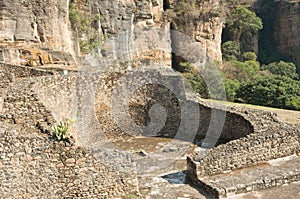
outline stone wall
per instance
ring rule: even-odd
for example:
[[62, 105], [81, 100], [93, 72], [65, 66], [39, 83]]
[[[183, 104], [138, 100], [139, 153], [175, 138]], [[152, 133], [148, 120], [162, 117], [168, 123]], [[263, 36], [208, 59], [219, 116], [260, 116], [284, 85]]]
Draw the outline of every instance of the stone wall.
[[[184, 140], [200, 144], [207, 141], [212, 140], [216, 141], [216, 144], [225, 143], [231, 140], [242, 138], [253, 132], [253, 126], [244, 116], [230, 111], [225, 111], [221, 109], [217, 109], [203, 104], [186, 94], [186, 90], [183, 81], [182, 77], [175, 74], [160, 72], [153, 70], [153, 72], [138, 73], [128, 74], [125, 82], [131, 84], [142, 84], [132, 93], [132, 97], [129, 101], [129, 110], [132, 121], [141, 126], [149, 126], [149, 128], [145, 128], [142, 133], [154, 136], [159, 136]], [[155, 110], [152, 110], [156, 105], [161, 106], [166, 110], [158, 110], [159, 112], [155, 113]], [[192, 120], [195, 127], [196, 125], [194, 135], [189, 128]], [[222, 123], [224, 119], [224, 125], [220, 126], [220, 129], [214, 129], [214, 125], [218, 126], [218, 123]], [[164, 119], [165, 122], [160, 129], [156, 129]], [[147, 84], [147, 76], [154, 84]], [[154, 125], [154, 123], [156, 116], [158, 119]], [[123, 92], [127, 92], [125, 88]], [[209, 130], [212, 133], [208, 134]], [[164, 111], [166, 114], [164, 117]], [[204, 145], [209, 143], [203, 143]]]
[[274, 114], [257, 110], [257, 111], [246, 109], [234, 110], [234, 112], [244, 116], [249, 121], [250, 121], [254, 128], [252, 133], [239, 139], [231, 141], [225, 144], [220, 145], [210, 150], [204, 155], [198, 155], [196, 154], [188, 159], [188, 169], [193, 179], [196, 179], [206, 176], [213, 175], [240, 168], [242, 168], [261, 163], [266, 161], [299, 153], [300, 149], [299, 144], [300, 138], [299, 125], [287, 124], [279, 120]]
[[28, 78], [32, 77], [41, 76], [53, 75], [54, 73], [50, 71], [43, 70], [30, 67], [20, 66], [4, 63], [0, 62], [0, 70], [3, 76], [9, 77], [9, 80], [10, 78], [12, 83], [14, 79], [24, 78]]
[[[147, 70], [140, 72], [135, 71], [102, 73], [80, 73], [62, 76], [37, 73], [38, 77], [32, 78], [24, 78], [25, 68], [16, 70], [16, 78], [14, 82], [7, 77], [6, 81], [1, 81], [1, 87], [6, 87], [0, 117], [0, 128], [2, 135], [0, 164], [2, 181], [1, 192], [6, 193], [6, 198], [23, 196], [34, 197], [48, 197], [48, 190], [59, 197], [92, 197], [96, 198], [115, 197], [136, 192], [137, 186], [134, 171], [134, 163], [127, 154], [105, 146], [115, 140], [134, 135], [173, 137], [177, 139], [204, 144], [211, 139], [217, 141], [217, 147], [206, 151], [206, 154], [195, 154], [188, 159], [188, 168], [191, 178], [196, 181], [202, 177], [249, 166], [273, 159], [299, 153], [299, 126], [286, 124], [280, 121], [274, 114], [246, 109], [228, 108], [224, 110], [198, 100], [197, 96], [187, 95], [181, 77], [173, 74], [169, 71], [153, 71]], [[77, 115], [77, 120], [71, 130], [72, 144], [56, 142], [51, 135], [50, 127], [57, 122]], [[219, 121], [211, 113], [224, 116], [224, 125], [220, 135], [214, 134], [208, 138], [209, 125], [215, 126]], [[197, 119], [196, 134], [190, 135], [191, 126], [195, 125], [189, 121], [196, 120], [196, 112], [185, 113], [187, 107], [198, 108], [201, 117]], [[164, 116], [166, 120], [158, 130], [155, 122], [161, 123]], [[131, 131], [132, 124], [149, 127], [145, 128], [135, 128]], [[20, 187], [21, 182], [29, 182], [24, 189]], [[26, 167], [28, 175], [20, 175]], [[9, 192], [10, 187], [14, 187], [15, 192]], [[186, 116], [191, 120], [183, 120]], [[129, 116], [125, 117], [127, 109]]]
[[22, 129], [6, 129], [1, 126], [1, 140], [0, 144], [1, 148], [0, 166], [1, 170], [0, 185], [1, 196], [5, 198], [93, 198], [97, 199], [114, 198], [120, 197], [130, 193], [137, 193], [136, 183], [132, 174], [123, 173], [110, 167], [105, 164], [99, 162], [94, 157], [92, 153], [83, 148], [64, 144], [51, 141], [47, 136], [27, 137], [28, 131], [22, 131]]
[[6, 90], [9, 86], [9, 84], [21, 78], [26, 78], [40, 76], [49, 75], [53, 75], [53, 72], [49, 71], [41, 70], [29, 67], [18, 66], [4, 63], [0, 62], [0, 114], [3, 105], [3, 101], [6, 94]]
[[[194, 183], [198, 185], [202, 190], [209, 194], [208, 198], [226, 198], [236, 194], [240, 194], [255, 191], [259, 192], [263, 189], [281, 186], [299, 182], [300, 178], [299, 164], [300, 162], [299, 156], [290, 156], [285, 158], [273, 160], [268, 162], [264, 164], [251, 166], [250, 168], [247, 168], [221, 175], [208, 176], [201, 178], [196, 179], [192, 179]], [[272, 163], [277, 162], [274, 164]]]
[[[0, 174], [0, 190], [4, 198], [116, 198], [132, 193], [137, 194], [137, 183], [135, 178], [135, 174], [126, 169], [116, 168], [106, 162], [106, 156], [101, 158], [95, 158], [95, 154], [84, 147], [72, 144], [61, 142], [57, 142], [52, 136], [50, 127], [58, 121], [53, 116], [52, 110], [45, 104], [49, 101], [41, 102], [40, 97], [43, 90], [40, 86], [48, 86], [48, 91], [54, 91], [48, 94], [50, 98], [52, 94], [57, 97], [49, 99], [56, 102], [69, 96], [58, 95], [69, 89], [67, 82], [72, 82], [73, 77], [55, 76], [52, 77], [42, 77], [19, 79], [9, 85], [4, 99], [3, 106], [0, 116], [0, 127], [1, 139], [0, 146], [1, 150], [0, 165], [1, 169]], [[64, 110], [62, 104], [64, 102], [56, 104], [61, 110]], [[63, 91], [60, 93], [54, 93], [57, 91]]]
[[[220, 109], [215, 109], [200, 103], [192, 99], [188, 99], [185, 93], [182, 77], [169, 73], [165, 74], [153, 69], [142, 72], [135, 71], [102, 73], [86, 74], [82, 73], [64, 76], [55, 76], [36, 79], [35, 89], [39, 100], [49, 109], [57, 122], [65, 118], [70, 118], [77, 114], [82, 124], [76, 127], [83, 130], [92, 137], [97, 137], [94, 132], [101, 131], [108, 138], [117, 139], [123, 136], [136, 135], [159, 136], [173, 138], [182, 131], [182, 135], [180, 139], [185, 140], [184, 136], [189, 137], [187, 134], [188, 121], [182, 121], [182, 114], [184, 114], [187, 104], [198, 109], [200, 117], [189, 112], [191, 119], [195, 120], [196, 131], [193, 139], [189, 138], [189, 141], [200, 144], [203, 139], [215, 139], [218, 144], [225, 143], [231, 140], [242, 138], [253, 132], [253, 126], [244, 116], [230, 111], [227, 112]], [[214, 115], [224, 115], [224, 126], [220, 126], [220, 135], [208, 134], [209, 128], [218, 122], [218, 118], [213, 119]], [[154, 115], [151, 119], [151, 109], [157, 105], [162, 106], [166, 112], [166, 119], [160, 128], [156, 126], [162, 122], [163, 115]], [[160, 117], [160, 121], [152, 121], [156, 117]]]

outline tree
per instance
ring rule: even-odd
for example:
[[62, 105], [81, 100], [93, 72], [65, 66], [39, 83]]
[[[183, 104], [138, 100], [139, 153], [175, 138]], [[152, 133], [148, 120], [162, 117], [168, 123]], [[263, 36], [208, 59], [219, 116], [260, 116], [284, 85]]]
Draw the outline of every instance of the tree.
[[238, 42], [234, 41], [228, 41], [224, 43], [223, 42], [221, 49], [222, 47], [222, 55], [223, 59], [229, 61], [233, 60], [237, 60], [239, 56], [240, 53], [239, 46]]
[[239, 43], [242, 34], [247, 33], [251, 34], [252, 35], [256, 34], [259, 29], [260, 31], [263, 27], [262, 19], [258, 17], [255, 13], [248, 9], [244, 7], [238, 7], [232, 12], [227, 22], [227, 26], [232, 35], [232, 39], [230, 40], [238, 41]]
[[231, 61], [232, 67], [236, 68], [233, 70], [233, 74], [234, 79], [236, 79], [241, 82], [244, 82], [249, 80], [252, 79], [257, 76], [260, 66], [258, 62], [251, 60], [243, 62], [237, 61]]
[[236, 96], [236, 93], [240, 86], [240, 82], [239, 81], [235, 79], [236, 80], [232, 80], [228, 78], [224, 79], [224, 85], [226, 93], [227, 100], [230, 101], [234, 101]]
[[244, 54], [242, 55], [244, 60], [246, 61], [250, 61], [251, 60], [256, 61], [257, 59], [257, 55], [253, 52], [244, 52], [246, 53], [242, 53]]
[[243, 83], [239, 89], [238, 89], [236, 97], [242, 100], [247, 103], [265, 106], [269, 106], [279, 108], [286, 108], [291, 109], [300, 110], [299, 102], [300, 100], [300, 86], [299, 81], [294, 80], [288, 77], [282, 76], [270, 75], [272, 76], [259, 77], [247, 82]]
[[281, 62], [274, 62], [267, 65], [262, 66], [262, 70], [268, 70], [272, 73], [276, 75], [279, 75], [289, 77], [293, 79], [297, 79], [298, 77], [297, 70], [296, 72], [296, 67], [293, 63], [289, 62], [279, 61]]

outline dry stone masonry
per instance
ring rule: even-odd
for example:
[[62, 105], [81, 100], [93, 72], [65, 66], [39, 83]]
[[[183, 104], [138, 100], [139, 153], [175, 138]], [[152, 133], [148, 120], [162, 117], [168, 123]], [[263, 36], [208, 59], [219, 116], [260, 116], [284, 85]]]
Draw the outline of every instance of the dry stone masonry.
[[[220, 145], [208, 151], [205, 155], [196, 153], [192, 157], [188, 157], [188, 164], [189, 176], [193, 181], [202, 186], [206, 187], [209, 192], [215, 197], [226, 196], [226, 192], [222, 189], [218, 189], [214, 186], [208, 185], [203, 182], [203, 179], [218, 174], [222, 174], [227, 172], [262, 164], [274, 159], [295, 155], [299, 155], [300, 147], [299, 143], [300, 137], [299, 124], [288, 124], [278, 119], [274, 113], [267, 112], [242, 108], [232, 108], [231, 111], [243, 116], [246, 120], [250, 122], [253, 127], [252, 132], [245, 136]], [[262, 185], [254, 183], [253, 187], [256, 189], [273, 186], [267, 181], [263, 181]], [[298, 174], [296, 171], [291, 177], [286, 179], [285, 183], [292, 182], [294, 178], [298, 179]], [[274, 180], [278, 178], [281, 179], [281, 174], [277, 173], [278, 176], [274, 176]], [[236, 188], [241, 192], [245, 192], [248, 190]]]
[[[59, 142], [55, 141], [50, 133], [50, 126], [56, 122], [50, 110], [38, 98], [39, 94], [35, 84], [42, 84], [45, 80], [41, 77], [33, 78], [23, 78], [10, 83], [7, 87], [6, 95], [2, 96], [4, 99], [3, 106], [0, 117], [1, 149], [0, 165], [1, 169], [1, 183], [0, 190], [2, 198], [114, 198], [131, 193], [135, 194], [137, 191], [137, 184], [133, 173], [126, 173], [116, 169], [98, 161], [91, 152], [82, 147], [67, 143]], [[67, 81], [68, 78], [60, 78], [53, 76], [53, 80], [63, 80]], [[47, 85], [51, 87], [51, 76]], [[64, 83], [58, 81], [56, 85], [61, 85]], [[18, 70], [16, 70], [16, 76], [18, 76]], [[64, 98], [64, 96], [60, 96], [57, 98]]]
[[[138, 188], [133, 155], [124, 151], [119, 151], [109, 145], [116, 140], [124, 140], [135, 135], [158, 136], [172, 138], [196, 143], [205, 147], [209, 147], [209, 141], [216, 140], [216, 146], [203, 152], [198, 152], [187, 158], [189, 178], [195, 183], [204, 187], [216, 197], [224, 195], [223, 189], [217, 189], [201, 179], [227, 172], [259, 164], [278, 158], [293, 155], [299, 155], [299, 125], [286, 124], [278, 119], [275, 114], [243, 108], [229, 107], [225, 109], [202, 101], [195, 95], [186, 92], [180, 76], [172, 74], [170, 70], [152, 69], [95, 73], [78, 72], [67, 75], [54, 75], [50, 72], [25, 67], [1, 64], [1, 78], [2, 99], [0, 113], [1, 152], [0, 161], [1, 183], [0, 190], [4, 198], [63, 198], [113, 198], [125, 196], [130, 193], [138, 195]], [[74, 117], [77, 113], [76, 125], [71, 130], [71, 143], [58, 142], [52, 137], [50, 126], [66, 118]], [[194, 135], [190, 135], [191, 120], [186, 121], [182, 115], [186, 111], [183, 107], [197, 107], [200, 113]], [[212, 120], [213, 114], [224, 115], [224, 125], [219, 135], [215, 134], [208, 138], [209, 125], [215, 125], [217, 121]], [[157, 131], [155, 124], [156, 113], [152, 105], [165, 108], [165, 124]], [[116, 89], [120, 89], [126, 97], [130, 96], [127, 104], [123, 110], [121, 104], [112, 100], [116, 95]], [[129, 127], [134, 123], [141, 126], [149, 126], [144, 130], [128, 133], [124, 127]], [[296, 171], [291, 178], [285, 178], [285, 182], [294, 181], [298, 179]], [[197, 119], [196, 112], [190, 112], [184, 117]], [[123, 118], [127, 106], [130, 119]], [[183, 136], [177, 136], [180, 131], [184, 132]], [[121, 102], [123, 98], [119, 97], [117, 102]], [[149, 84], [149, 78], [155, 83]], [[237, 189], [241, 192], [249, 189]], [[263, 184], [261, 188], [270, 186]]]

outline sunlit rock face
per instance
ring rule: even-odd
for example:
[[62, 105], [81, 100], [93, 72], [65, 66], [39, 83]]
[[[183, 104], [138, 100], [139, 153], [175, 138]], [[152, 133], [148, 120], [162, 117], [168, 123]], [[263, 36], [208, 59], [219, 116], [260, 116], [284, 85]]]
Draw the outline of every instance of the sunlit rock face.
[[[171, 35], [171, 31], [177, 31], [191, 38], [202, 50], [200, 57], [201, 57], [203, 64], [207, 58], [215, 60], [221, 61], [221, 37], [224, 20], [222, 13], [223, 5], [219, 1], [214, 1], [202, 0], [196, 1], [196, 6], [197, 16], [191, 12], [186, 15], [180, 15], [176, 9], [180, 1], [174, 0], [121, 0], [117, 1], [101, 0], [85, 2], [86, 1], [78, 1], [78, 11], [88, 13], [92, 16], [99, 16], [99, 19], [93, 21], [88, 29], [82, 34], [78, 33], [76, 28], [71, 29], [71, 24], [69, 18], [70, 8], [69, 1], [45, 0], [38, 1], [20, 0], [16, 1], [9, 0], [0, 2], [1, 9], [0, 28], [0, 60], [9, 63], [36, 66], [55, 63], [72, 64], [76, 63], [75, 57], [81, 53], [84, 58], [87, 54], [79, 50], [79, 39], [86, 41], [92, 36], [88, 35], [97, 33], [102, 40], [101, 54], [100, 59], [107, 57], [111, 60], [115, 59], [123, 61], [125, 65], [129, 65], [133, 67], [141, 65], [155, 65], [172, 66], [172, 57], [171, 53], [174, 41]], [[178, 52], [182, 54], [188, 54], [189, 50], [182, 46]], [[105, 46], [105, 41], [116, 40], [114, 48], [109, 42]], [[156, 28], [160, 31], [155, 32], [148, 32]], [[117, 64], [112, 61], [112, 65]]]
[[10, 62], [16, 64], [30, 65], [32, 66], [58, 62], [67, 63], [71, 64], [75, 63], [75, 47], [73, 37], [70, 30], [69, 15], [69, 1], [47, 0], [8, 0], [0, 2], [1, 11], [0, 26], [0, 61]]

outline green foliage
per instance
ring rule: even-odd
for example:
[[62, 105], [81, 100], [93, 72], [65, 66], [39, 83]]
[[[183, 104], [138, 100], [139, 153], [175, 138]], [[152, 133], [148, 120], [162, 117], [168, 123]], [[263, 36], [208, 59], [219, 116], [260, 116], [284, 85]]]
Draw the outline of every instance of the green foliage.
[[191, 64], [188, 62], [180, 62], [179, 65], [180, 65], [179, 69], [180, 71], [185, 73], [186, 72], [191, 72], [189, 73], [193, 72], [193, 68], [192, 64]]
[[223, 42], [221, 49], [222, 47], [222, 55], [223, 59], [228, 61], [233, 60], [237, 60], [239, 56], [240, 52], [239, 46], [238, 42], [234, 41], [228, 41], [224, 43]]
[[288, 77], [272, 75], [273, 76], [258, 77], [250, 81], [243, 83], [237, 93], [237, 97], [243, 100], [244, 102], [257, 105], [268, 106], [279, 108], [283, 108], [294, 109], [299, 110], [300, 86], [299, 81], [294, 80]]
[[81, 9], [82, 5], [84, 5], [88, 3], [88, 1], [84, 0], [73, 0], [70, 2], [69, 17], [73, 30], [77, 32], [79, 43], [80, 49], [82, 53], [86, 54], [90, 52], [101, 44], [101, 40], [103, 39], [97, 30], [97, 25], [95, 25], [100, 19], [100, 15], [98, 14], [93, 14], [89, 12], [85, 11]]
[[76, 119], [75, 118], [71, 118], [66, 121], [61, 121], [59, 124], [55, 125], [52, 126], [52, 129], [58, 141], [62, 141], [61, 140], [65, 141], [69, 138], [68, 134], [68, 130], [69, 130], [71, 124], [75, 122]]
[[287, 108], [296, 110], [300, 111], [300, 96], [296, 97], [292, 97], [286, 100], [286, 106]]
[[[224, 84], [228, 100], [233, 101], [238, 100], [253, 104], [281, 108], [285, 108], [299, 110], [300, 105], [300, 91], [299, 76], [297, 73], [297, 67], [292, 63], [284, 62], [285, 58], [278, 52], [273, 41], [274, 35], [274, 22], [276, 2], [267, 0], [262, 0], [262, 4], [258, 12], [259, 18], [255, 13], [243, 7], [238, 7], [232, 11], [227, 20], [227, 26], [224, 38], [226, 42], [222, 44], [222, 48], [223, 60], [228, 61], [223, 63], [222, 70], [225, 74]], [[253, 52], [251, 40], [260, 29], [259, 38], [259, 49], [258, 56]], [[260, 63], [256, 61], [257, 59], [262, 63], [267, 64], [262, 66], [260, 72]], [[264, 23], [264, 29], [262, 30], [263, 25], [262, 21], [259, 17], [263, 19]], [[297, 55], [298, 49], [292, 49]], [[271, 76], [263, 76], [271, 74]]]
[[235, 68], [234, 74], [233, 74], [235, 79], [240, 80], [238, 81], [243, 82], [251, 79], [257, 76], [258, 72], [260, 68], [260, 66], [258, 62], [251, 60], [243, 62], [237, 61], [231, 61], [231, 63]]
[[262, 70], [268, 70], [272, 73], [276, 75], [280, 75], [292, 78], [293, 79], [297, 79], [298, 77], [298, 75], [296, 71], [296, 67], [293, 63], [281, 61], [279, 62], [274, 62], [267, 65], [262, 66]]
[[227, 26], [230, 32], [231, 32], [236, 35], [235, 39], [236, 41], [240, 41], [241, 35], [244, 33], [248, 33], [252, 35], [256, 34], [259, 29], [260, 31], [263, 27], [263, 25], [262, 21], [255, 13], [248, 9], [244, 7], [236, 7], [238, 8], [234, 9], [229, 18], [227, 22]]
[[224, 100], [225, 96], [224, 84], [223, 83], [222, 78], [220, 78], [220, 74], [218, 68], [215, 67], [215, 63], [211, 62], [207, 62], [205, 66], [206, 67], [197, 68], [193, 68], [187, 72], [183, 74], [183, 75], [187, 81], [194, 91], [200, 94], [202, 98], [221, 100]]
[[256, 61], [257, 59], [257, 55], [253, 52], [245, 52], [244, 54], [243, 52], [243, 56], [242, 54], [244, 61], [250, 61], [248, 60]]
[[235, 79], [236, 80], [232, 80], [227, 78], [224, 80], [224, 84], [227, 98], [228, 101], [234, 101], [236, 96], [237, 90], [238, 90], [240, 86], [240, 82], [239, 81]]
[[183, 75], [187, 81], [191, 86], [194, 91], [200, 94], [202, 98], [209, 98], [209, 93], [206, 85], [203, 79], [200, 74], [196, 73], [185, 73]]
[[89, 36], [91, 37], [86, 40], [81, 39], [80, 38], [79, 43], [81, 50], [81, 52], [85, 53], [89, 53], [90, 52], [97, 47], [101, 45], [101, 40], [98, 38], [100, 38], [99, 34], [92, 34]]

